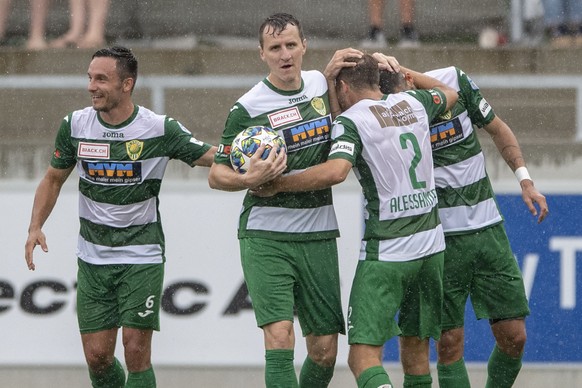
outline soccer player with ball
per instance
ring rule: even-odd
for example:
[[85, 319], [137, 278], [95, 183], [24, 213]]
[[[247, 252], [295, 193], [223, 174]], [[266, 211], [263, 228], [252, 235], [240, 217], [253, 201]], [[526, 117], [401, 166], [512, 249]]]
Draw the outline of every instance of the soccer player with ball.
[[[302, 366], [299, 381], [301, 387], [326, 387], [332, 378], [337, 352], [338, 333], [345, 333], [345, 326], [341, 303], [336, 239], [339, 235], [330, 187], [307, 192], [283, 194], [268, 198], [260, 198], [247, 193], [240, 216], [238, 232], [243, 272], [253, 305], [258, 326], [263, 330], [266, 362], [265, 379], [267, 387], [297, 387], [298, 383], [293, 364], [295, 339], [293, 325], [295, 308], [306, 342], [308, 355]], [[332, 118], [326, 77], [320, 71], [302, 71], [302, 60], [307, 48], [300, 21], [288, 14], [275, 14], [265, 20], [259, 30], [259, 55], [269, 68], [269, 75], [240, 98], [230, 111], [215, 160], [209, 175], [209, 183], [212, 188], [230, 191], [254, 188], [275, 178], [283, 172], [294, 173], [324, 162], [330, 148]], [[267, 127], [277, 132], [285, 143], [286, 151], [278, 147], [263, 160], [262, 153], [267, 146], [262, 145], [248, 161], [249, 166], [244, 174], [234, 170], [230, 162], [234, 139], [246, 128], [257, 126]], [[362, 55], [358, 50], [347, 50], [354, 55]]]
[[351, 289], [348, 313], [348, 340], [350, 347], [348, 363], [359, 388], [392, 388], [391, 382], [382, 365], [382, 353], [385, 342], [395, 335], [400, 335], [400, 351], [405, 387], [430, 387], [432, 382], [429, 366], [429, 338], [439, 339], [441, 321], [444, 236], [438, 214], [429, 130], [429, 124], [432, 119], [446, 112], [458, 100], [456, 91], [429, 77], [419, 77], [418, 82], [424, 90], [387, 96], [380, 91], [379, 84], [378, 61], [369, 55], [349, 59], [355, 66], [342, 68], [337, 77], [335, 89], [342, 113], [334, 122], [332, 132], [333, 143], [327, 161], [297, 174], [280, 177], [264, 187], [254, 191], [256, 195], [318, 190], [343, 182], [352, 168], [361, 184], [365, 200], [365, 229], [360, 251], [359, 260]]

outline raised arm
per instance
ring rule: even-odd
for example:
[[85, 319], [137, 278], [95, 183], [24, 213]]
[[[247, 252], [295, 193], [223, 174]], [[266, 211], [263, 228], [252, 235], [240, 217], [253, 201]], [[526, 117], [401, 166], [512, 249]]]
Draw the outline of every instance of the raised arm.
[[421, 89], [430, 89], [437, 88], [442, 91], [445, 95], [447, 102], [446, 106], [446, 110], [451, 109], [456, 103], [458, 99], [458, 94], [456, 90], [449, 87], [440, 81], [434, 78], [422, 73], [406, 68], [401, 65], [401, 72], [405, 72], [405, 77], [411, 77], [416, 88]]

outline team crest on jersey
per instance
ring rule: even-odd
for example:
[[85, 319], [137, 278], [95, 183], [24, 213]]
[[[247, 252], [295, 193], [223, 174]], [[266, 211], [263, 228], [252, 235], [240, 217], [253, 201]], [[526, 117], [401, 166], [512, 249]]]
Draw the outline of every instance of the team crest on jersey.
[[321, 116], [325, 116], [327, 113], [325, 103], [323, 99], [319, 97], [316, 97], [311, 100], [311, 105], [315, 111], [319, 113]]
[[441, 120], [450, 120], [452, 117], [452, 111], [450, 110], [448, 110], [442, 114], [438, 117]]
[[126, 142], [126, 147], [127, 153], [130, 159], [133, 161], [137, 160], [140, 156], [144, 146], [144, 142], [137, 140], [130, 140], [132, 141]]

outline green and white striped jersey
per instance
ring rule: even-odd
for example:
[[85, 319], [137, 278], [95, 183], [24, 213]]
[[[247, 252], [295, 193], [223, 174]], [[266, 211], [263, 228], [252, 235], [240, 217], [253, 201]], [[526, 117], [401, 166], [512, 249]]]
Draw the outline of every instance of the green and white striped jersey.
[[363, 190], [365, 227], [364, 236], [359, 260], [375, 260], [397, 262], [413, 260], [443, 251], [445, 247], [444, 236], [438, 215], [432, 155], [429, 133], [429, 122], [444, 111], [446, 107], [446, 96], [440, 90], [417, 90], [385, 96], [381, 101], [362, 99], [339, 116], [334, 123], [332, 132], [333, 144], [328, 159], [342, 158], [350, 161]]
[[491, 183], [485, 168], [485, 159], [474, 126], [483, 127], [494, 119], [495, 115], [489, 103], [483, 98], [477, 85], [461, 70], [453, 67], [430, 71], [426, 73], [458, 91], [459, 99], [451, 111], [439, 117], [431, 123], [431, 139], [435, 170], [435, 179], [439, 201], [439, 212], [445, 234], [461, 234], [470, 233], [502, 222], [502, 217], [498, 209]]
[[[325, 161], [330, 147], [331, 137], [331, 118], [325, 77], [319, 71], [303, 71], [301, 89], [294, 91], [285, 91], [275, 88], [266, 78], [257, 84], [237, 101], [230, 111], [214, 162], [230, 166], [229, 156], [232, 142], [238, 133], [250, 126], [266, 126], [275, 130], [285, 140], [288, 156], [286, 173], [292, 174]], [[240, 216], [238, 234], [239, 238], [248, 237], [258, 237], [286, 241], [298, 241], [334, 238], [339, 236], [337, 221], [333, 206], [331, 188], [308, 192], [280, 193], [270, 198], [262, 198], [248, 194], [245, 196]]]
[[82, 260], [96, 265], [161, 263], [165, 261], [164, 251], [164, 236], [158, 206], [161, 183], [169, 159], [179, 159], [190, 165], [207, 151], [211, 146], [195, 139], [190, 132], [174, 119], [160, 115], [140, 106], [135, 106], [132, 116], [121, 125], [111, 126], [102, 121], [96, 111], [91, 107], [73, 112], [64, 118], [56, 139], [56, 148], [51, 161], [52, 167], [64, 169], [76, 165], [79, 178], [79, 204], [80, 232], [76, 254]]

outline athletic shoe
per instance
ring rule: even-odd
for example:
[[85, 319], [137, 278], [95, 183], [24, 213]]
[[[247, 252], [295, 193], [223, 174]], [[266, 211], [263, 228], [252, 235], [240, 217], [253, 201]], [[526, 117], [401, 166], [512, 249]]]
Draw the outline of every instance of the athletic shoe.
[[369, 36], [360, 42], [360, 46], [364, 49], [376, 49], [387, 48], [387, 43], [386, 38], [383, 32], [379, 32], [375, 33], [373, 37]]

